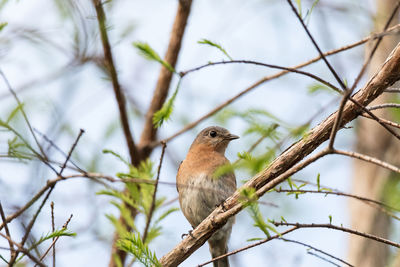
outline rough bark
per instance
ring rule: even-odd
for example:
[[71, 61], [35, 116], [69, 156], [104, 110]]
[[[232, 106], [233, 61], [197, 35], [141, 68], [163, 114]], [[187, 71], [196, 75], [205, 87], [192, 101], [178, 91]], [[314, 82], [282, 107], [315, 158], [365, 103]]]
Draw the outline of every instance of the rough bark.
[[[358, 121], [357, 128], [357, 137], [356, 150], [361, 153], [369, 155], [394, 164], [398, 164], [400, 162], [395, 160], [399, 152], [399, 141], [382, 128], [374, 121], [363, 118]], [[385, 186], [389, 178], [390, 172], [375, 165], [361, 161], [355, 160], [353, 164], [354, 172], [352, 184], [352, 194], [367, 196], [372, 199], [382, 200]], [[389, 233], [390, 223], [390, 218], [378, 210], [359, 201], [349, 200], [351, 216], [351, 228], [359, 231], [368, 233], [387, 238]], [[387, 266], [389, 251], [389, 246], [356, 236], [351, 236], [349, 240], [348, 262], [356, 266], [370, 267], [381, 266]], [[397, 44], [400, 39], [396, 36], [391, 36], [383, 39], [373, 59], [369, 68], [370, 76], [375, 73], [391, 51]], [[375, 27], [378, 31], [383, 28], [398, 1], [396, 0], [377, 0], [377, 15]], [[390, 102], [391, 94], [383, 94], [372, 103], [374, 105]], [[390, 110], [386, 109], [381, 109], [373, 113], [382, 118], [391, 119]], [[398, 19], [393, 19], [392, 24], [398, 23]]]

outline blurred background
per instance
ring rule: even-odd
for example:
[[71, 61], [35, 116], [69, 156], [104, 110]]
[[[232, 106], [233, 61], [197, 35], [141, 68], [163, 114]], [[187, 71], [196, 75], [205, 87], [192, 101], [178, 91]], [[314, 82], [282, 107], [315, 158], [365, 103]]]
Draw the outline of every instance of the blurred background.
[[[51, 159], [62, 163], [66, 157], [45, 140], [45, 136], [67, 153], [81, 129], [86, 130], [72, 156], [72, 161], [83, 170], [111, 175], [128, 170], [126, 165], [112, 155], [103, 153], [103, 149], [110, 149], [129, 159], [112, 87], [107, 75], [98, 63], [103, 56], [95, 10], [89, 0], [1, 0], [0, 5], [0, 23], [8, 23], [0, 32], [0, 67], [21, 100], [30, 122]], [[191, 130], [168, 142], [157, 195], [166, 197], [166, 208], [179, 207], [174, 183], [177, 170], [196, 134], [207, 125], [222, 125], [241, 138], [230, 145], [226, 156], [233, 162], [259, 138], [261, 133], [275, 123], [279, 125], [273, 135], [264, 139], [252, 153], [261, 160], [259, 166], [239, 168], [236, 172], [238, 186], [266, 166], [272, 159], [338, 108], [341, 96], [307, 77], [293, 73], [261, 84]], [[233, 59], [243, 59], [284, 66], [294, 66], [319, 55], [286, 1], [268, 0], [241, 1], [237, 0], [194, 0], [192, 6], [176, 69], [183, 71], [211, 62], [228, 60], [225, 55], [213, 47], [197, 43], [204, 38], [221, 45]], [[104, 5], [107, 18], [107, 28], [120, 83], [127, 98], [129, 118], [135, 141], [139, 139], [161, 66], [142, 57], [131, 43], [146, 42], [161, 56], [165, 54], [178, 4], [176, 0], [125, 1], [113, 0]], [[119, 215], [118, 209], [111, 205], [109, 196], [95, 194], [105, 187], [88, 179], [72, 179], [59, 183], [50, 197], [55, 204], [55, 223], [59, 228], [73, 214], [69, 227], [78, 236], [61, 238], [57, 243], [57, 266], [108, 266], [114, 228], [105, 214]], [[279, 71], [258, 66], [242, 64], [228, 64], [209, 67], [190, 74], [182, 80], [171, 117], [158, 131], [158, 139], [166, 138], [263, 78]], [[381, 0], [322, 0], [318, 2], [303, 0], [294, 2], [301, 3], [302, 16], [322, 50], [327, 51], [353, 43], [376, 31], [381, 31], [397, 1]], [[271, 192], [261, 198], [260, 209], [265, 219], [280, 220], [282, 215], [288, 222], [328, 223], [331, 217], [334, 224], [357, 228], [352, 216], [366, 204], [352, 204], [346, 197], [318, 194], [289, 195]], [[6, 214], [10, 214], [29, 200], [55, 174], [40, 161], [18, 159], [7, 156], [12, 133], [3, 130], [0, 134], [0, 199]], [[373, 184], [359, 185], [361, 191], [357, 191], [357, 170], [364, 167], [347, 158], [339, 156], [327, 156], [292, 177], [315, 183], [319, 173], [322, 186], [396, 204], [397, 182], [390, 182], [390, 186]], [[307, 248], [280, 240], [275, 240], [230, 257], [231, 266], [328, 266], [332, 264], [308, 253]], [[356, 266], [385, 266], [380, 263], [395, 265], [396, 251], [380, 247], [375, 249], [383, 259], [368, 265], [359, 260], [360, 251], [349, 256], [351, 245], [361, 248], [363, 239], [350, 241], [348, 233], [326, 229], [299, 229], [286, 237], [304, 242], [343, 259], [349, 259]], [[149, 244], [159, 258], [172, 249], [191, 228], [181, 212], [177, 210], [161, 222], [162, 234]], [[367, 46], [362, 45], [328, 58], [342, 80], [352, 84], [363, 64]], [[248, 239], [265, 237], [246, 210], [237, 215], [228, 250], [235, 250], [251, 243]], [[362, 144], [376, 142], [385, 136], [367, 129], [367, 137], [358, 136], [357, 121], [338, 133], [336, 147], [348, 150], [361, 149], [374, 154], [373, 148], [361, 148]], [[399, 242], [398, 222], [381, 213], [369, 215], [364, 221], [373, 222], [375, 217], [386, 218], [384, 224], [360, 226], [362, 231], [373, 232], [374, 228], [385, 229], [378, 234]], [[0, 86], [0, 118], [5, 119], [18, 104], [2, 80]], [[46, 204], [32, 231], [31, 241], [51, 232], [50, 209]], [[18, 241], [35, 209], [30, 209], [8, 227]], [[204, 245], [180, 265], [195, 266], [209, 259], [208, 245]], [[320, 61], [303, 69], [336, 84], [334, 78], [324, 63]], [[34, 142], [20, 113], [11, 124], [29, 140]], [[161, 151], [158, 146], [149, 157], [157, 167]], [[139, 214], [136, 223], [139, 230], [145, 226], [145, 218]], [[367, 173], [384, 176], [389, 174], [364, 168]], [[178, 83], [175, 76], [171, 83], [170, 96]], [[382, 53], [383, 61], [391, 50], [388, 46]], [[7, 247], [6, 239], [0, 239], [0, 246]], [[1, 255], [8, 259], [8, 251], [2, 250]], [[357, 88], [363, 87], [367, 74]], [[112, 185], [123, 190], [121, 183]], [[68, 168], [64, 174], [74, 172]]]

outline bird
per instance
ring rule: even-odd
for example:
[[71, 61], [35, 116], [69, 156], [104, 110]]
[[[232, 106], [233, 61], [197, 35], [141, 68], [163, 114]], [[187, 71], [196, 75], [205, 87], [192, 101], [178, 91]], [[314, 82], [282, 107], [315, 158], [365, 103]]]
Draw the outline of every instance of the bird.
[[[230, 133], [227, 129], [217, 126], [211, 126], [201, 130], [191, 145], [185, 159], [181, 163], [178, 169], [176, 179], [177, 189], [179, 196], [179, 201], [182, 212], [193, 228], [197, 227], [217, 206], [223, 204], [224, 201], [236, 191], [236, 178], [233, 172], [229, 172], [224, 174], [219, 177], [215, 177], [215, 172], [222, 166], [230, 164], [229, 160], [225, 156], [225, 150], [231, 141], [240, 137]], [[211, 256], [214, 258], [227, 253], [227, 245], [231, 232], [235, 217], [231, 217], [224, 226], [213, 234], [208, 240]], [[229, 267], [229, 262], [227, 257], [213, 262], [213, 267]]]

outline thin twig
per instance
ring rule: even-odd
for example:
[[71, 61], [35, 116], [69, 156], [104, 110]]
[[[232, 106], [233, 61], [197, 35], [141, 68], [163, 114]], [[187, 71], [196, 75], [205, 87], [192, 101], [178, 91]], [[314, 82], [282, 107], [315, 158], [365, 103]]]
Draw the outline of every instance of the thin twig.
[[[27, 125], [30, 132], [42, 154], [41, 156], [44, 157], [44, 160], [47, 160], [47, 156], [44, 151], [36, 136], [25, 112], [23, 108], [21, 108], [21, 112]], [[22, 106], [22, 103], [17, 95], [13, 89], [6, 76], [0, 68], [0, 75], [1, 75], [9, 90], [12, 94], [14, 98], [19, 106]]]
[[[383, 36], [379, 36], [381, 37], [378, 37], [376, 42], [367, 59], [363, 65], [353, 84], [351, 88], [351, 92], [352, 91], [354, 90], [361, 79], [371, 61], [381, 42], [383, 38]], [[400, 6], [400, 1], [398, 1], [397, 4], [393, 10], [384, 27], [383, 31], [385, 31], [389, 28], [390, 24], [395, 16]]]
[[399, 248], [400, 248], [400, 243], [397, 243], [387, 239], [383, 238], [370, 234], [361, 232], [351, 229], [340, 226], [338, 226], [331, 224], [317, 224], [313, 223], [309, 224], [296, 223], [280, 222], [274, 222], [272, 223], [276, 226], [294, 226], [300, 228], [325, 228], [337, 230], [345, 232], [363, 237], [382, 243]]
[[309, 31], [303, 20], [300, 16], [300, 15], [297, 11], [291, 0], [287, 0], [287, 1], [291, 7], [293, 12], [294, 12], [299, 21], [309, 37], [314, 46], [317, 50], [322, 59], [325, 63], [343, 90], [346, 90], [347, 87], [346, 86], [340, 78], [339, 76], [331, 65], [326, 58], [324, 54], [321, 50], [317, 43]]
[[[53, 241], [52, 243], [43, 255], [41, 256], [40, 260], [41, 262], [53, 247], [54, 250], [55, 244], [58, 240], [60, 237], [61, 236], [57, 236]], [[67, 227], [73, 216], [73, 214], [70, 215], [70, 216], [64, 224], [62, 228], [62, 230], [68, 229], [67, 228]]]
[[160, 175], [160, 173], [165, 152], [166, 147], [166, 143], [163, 143], [162, 150], [161, 154], [158, 168], [157, 173], [157, 175], [155, 183], [154, 188], [151, 205], [150, 208], [145, 227], [142, 239], [144, 244], [145, 243], [146, 243], [147, 236], [153, 214], [155, 209], [156, 201], [156, 195], [158, 187]]
[[307, 250], [307, 254], [311, 255], [320, 259], [333, 265], [337, 267], [341, 267], [341, 265], [339, 265], [336, 263], [322, 256], [312, 252], [308, 251]]
[[388, 89], [387, 90], [386, 88], [385, 93], [400, 93], [400, 89], [396, 89], [390, 88]]
[[[400, 129], [400, 124], [393, 122], [392, 121], [380, 118], [379, 117], [379, 121], [381, 121], [383, 123], [393, 127], [398, 128]], [[372, 120], [376, 121], [376, 120], [368, 115], [362, 114], [361, 116]]]
[[390, 108], [400, 108], [400, 104], [394, 103], [385, 103], [383, 104], [376, 105], [372, 106], [366, 108], [370, 111], [381, 109]]
[[10, 250], [10, 258], [13, 258], [15, 253], [15, 250], [12, 242], [10, 241], [11, 239], [11, 237], [8, 226], [6, 220], [3, 208], [0, 200], [0, 212], [1, 218], [3, 222], [5, 230], [6, 235], [10, 238], [8, 241]]
[[69, 160], [81, 137], [85, 131], [82, 129], [80, 129], [80, 131], [72, 146], [71, 147], [69, 152], [59, 173], [59, 176], [62, 176], [62, 173], [66, 167]]
[[[46, 195], [42, 201], [42, 202], [26, 228], [25, 233], [21, 241], [20, 245], [22, 248], [25, 244], [26, 240], [27, 240], [31, 230], [38, 216], [41, 211], [47, 200], [54, 188], [54, 187], [55, 186], [51, 187]], [[14, 266], [13, 265], [18, 256], [18, 251], [11, 259], [9, 263], [10, 266]]]
[[236, 250], [230, 252], [214, 258], [208, 261], [201, 264], [197, 265], [197, 267], [201, 267], [221, 259], [238, 253], [254, 247], [258, 246], [274, 239], [277, 239], [284, 235], [285, 235], [299, 228], [297, 227], [293, 227], [283, 232], [278, 235], [275, 235], [265, 239], [252, 244]]
[[354, 158], [362, 160], [367, 162], [372, 163], [392, 171], [395, 172], [400, 173], [400, 168], [386, 162], [373, 157], [368, 156], [360, 153], [340, 150], [334, 149], [331, 153], [343, 155]]
[[[54, 211], [54, 202], [52, 201], [50, 205], [51, 209], [51, 217], [52, 231], [54, 234], [55, 230], [55, 226]], [[55, 246], [53, 246], [53, 251], [52, 255], [53, 267], [55, 267], [56, 257], [56, 253]], [[55, 241], [55, 237], [53, 237], [52, 239], [53, 243]]]
[[347, 266], [354, 267], [354, 266], [347, 262], [324, 251], [314, 247], [308, 244], [295, 240], [288, 239], [284, 238], [277, 238], [280, 240], [284, 240], [282, 241], [294, 243], [307, 247], [325, 255], [330, 257], [347, 265]]
[[[26, 249], [20, 244], [14, 241], [8, 237], [8, 236], [1, 233], [0, 232], [0, 236], [4, 237], [5, 238], [10, 242], [12, 242], [17, 248], [18, 246], [18, 250], [16, 250], [17, 254], [19, 252], [25, 253], [24, 254], [28, 257], [34, 262], [41, 267], [46, 267], [46, 265], [42, 263], [35, 257]], [[10, 263], [11, 263], [10, 261], [9, 265], [9, 266], [13, 266]]]
[[[65, 157], [68, 157], [68, 154], [66, 153], [58, 146], [48, 137], [44, 134], [39, 131], [38, 129], [34, 128], [34, 131], [42, 137], [45, 141], [49, 143], [51, 147], [53, 147]], [[81, 171], [82, 171], [82, 169], [70, 159], [69, 162], [77, 169]], [[50, 163], [53, 163], [51, 162], [53, 161], [49, 160]]]
[[303, 75], [307, 76], [327, 86], [335, 91], [341, 94], [341, 90], [332, 84], [325, 80], [311, 73], [304, 71], [299, 70], [296, 68], [285, 67], [271, 64], [248, 60], [231, 60], [229, 61], [228, 61], [211, 62], [200, 66], [186, 71], [180, 72], [181, 77], [183, 77], [188, 74], [202, 69], [211, 66], [227, 64], [248, 64], [262, 66], [275, 69], [278, 69]]
[[276, 188], [274, 191], [278, 193], [298, 193], [302, 194], [307, 193], [318, 194], [331, 195], [342, 196], [356, 199], [361, 201], [375, 204], [379, 206], [382, 206], [386, 208], [391, 210], [400, 211], [400, 210], [394, 207], [392, 207], [382, 202], [368, 198], [351, 194], [346, 193], [342, 192], [330, 191], [319, 190], [321, 191], [314, 190], [286, 189]]
[[352, 92], [353, 91], [349, 90], [346, 89], [341, 100], [338, 111], [338, 114], [336, 118], [330, 134], [328, 149], [333, 149], [335, 138], [341, 122], [343, 110], [346, 103]]

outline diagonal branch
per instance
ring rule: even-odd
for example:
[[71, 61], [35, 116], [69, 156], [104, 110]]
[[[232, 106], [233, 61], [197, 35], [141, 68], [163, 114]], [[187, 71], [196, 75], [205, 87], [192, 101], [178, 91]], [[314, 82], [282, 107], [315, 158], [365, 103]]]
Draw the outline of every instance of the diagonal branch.
[[[323, 150], [312, 157], [300, 163], [301, 160], [310, 154], [329, 138], [334, 123], [338, 115], [336, 111], [310, 131], [306, 136], [291, 146], [272, 162], [270, 166], [255, 176], [241, 187], [219, 207], [214, 210], [202, 223], [192, 231], [192, 235], [184, 239], [172, 250], [160, 259], [160, 263], [164, 266], [176, 266], [190, 255], [205, 242], [214, 232], [225, 224], [228, 219], [238, 213], [245, 207], [244, 203], [240, 201], [241, 193], [245, 188], [255, 188], [258, 198], [285, 180], [294, 173], [300, 170], [317, 159], [330, 153], [330, 150]], [[378, 97], [387, 88], [400, 79], [400, 46], [397, 46], [378, 72], [369, 81], [364, 87], [353, 96], [354, 100], [363, 106], [365, 106]], [[358, 117], [362, 111], [355, 103], [349, 102], [343, 107], [342, 119], [340, 123], [339, 128]]]

